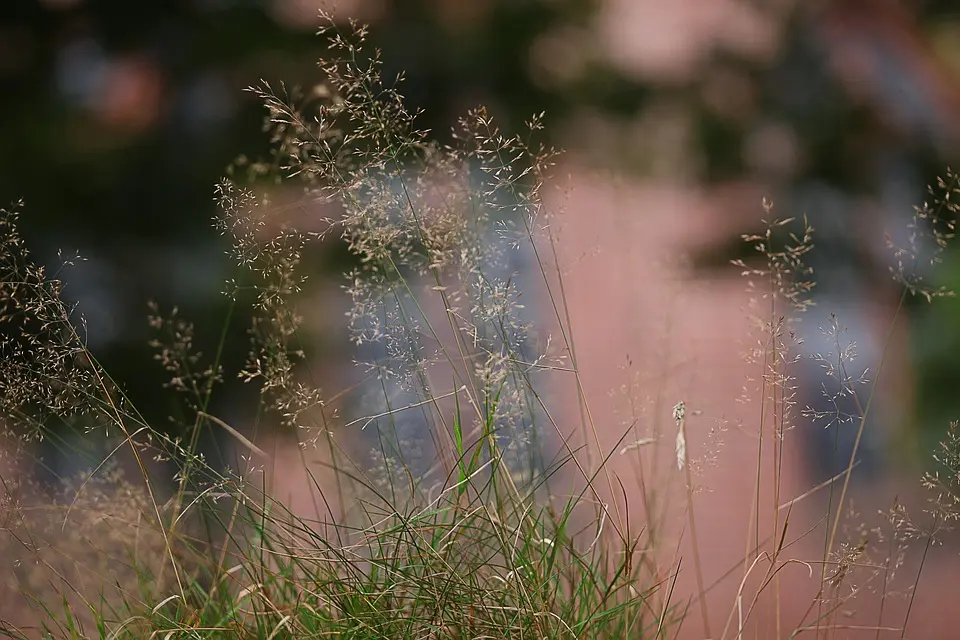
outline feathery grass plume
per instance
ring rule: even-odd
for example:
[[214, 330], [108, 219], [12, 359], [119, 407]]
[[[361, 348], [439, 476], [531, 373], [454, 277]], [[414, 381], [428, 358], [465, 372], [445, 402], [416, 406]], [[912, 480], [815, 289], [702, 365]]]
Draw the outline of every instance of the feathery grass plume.
[[[0, 210], [0, 340], [0, 411], [21, 424], [31, 426], [21, 436], [28, 439], [44, 438], [43, 423], [50, 419], [68, 419], [72, 416], [98, 413], [109, 387], [97, 376], [81, 337], [73, 325], [75, 308], [62, 300], [63, 283], [55, 276], [50, 277], [44, 267], [35, 263], [19, 232], [18, 224], [22, 203], [17, 203], [14, 207]], [[64, 260], [64, 267], [70, 266], [76, 258]]]
[[[894, 280], [901, 288], [900, 300], [894, 314], [893, 323], [899, 317], [908, 295], [920, 296], [929, 302], [936, 298], [952, 296], [953, 292], [942, 286], [930, 286], [925, 279], [931, 268], [940, 263], [942, 254], [953, 237], [956, 223], [954, 219], [959, 210], [955, 200], [960, 190], [960, 179], [953, 171], [948, 169], [945, 178], [939, 178], [936, 190], [930, 187], [929, 192], [934, 200], [915, 208], [912, 220], [908, 227], [908, 241], [906, 247], [900, 246], [888, 239], [888, 246], [892, 249], [895, 266], [890, 268]], [[850, 478], [870, 412], [875, 400], [877, 386], [876, 381], [865, 403], [858, 405], [860, 415], [856, 435], [844, 475], [843, 482], [827, 540], [827, 549], [832, 550], [850, 482]], [[875, 375], [877, 379], [881, 376], [890, 340], [889, 335]], [[905, 631], [910, 611], [909, 607], [902, 627]], [[854, 392], [853, 399], [859, 399]]]
[[[366, 28], [354, 25], [346, 35], [331, 24], [322, 29], [337, 57], [319, 64], [326, 77], [324, 88], [303, 106], [292, 105], [292, 92], [275, 93], [267, 83], [253, 90], [265, 103], [282, 173], [306, 184], [304, 203], [338, 202], [342, 212], [319, 236], [336, 232], [345, 241], [357, 265], [347, 272], [345, 289], [351, 301], [349, 324], [360, 362], [367, 370], [351, 410], [360, 431], [376, 433], [374, 449], [381, 460], [398, 460], [418, 477], [451, 471], [458, 446], [446, 414], [457, 404], [469, 412], [457, 428], [475, 439], [487, 424], [491, 456], [500, 457], [517, 473], [537, 456], [532, 442], [542, 437], [543, 426], [533, 423], [540, 412], [529, 385], [544, 356], [532, 335], [519, 286], [525, 277], [543, 206], [538, 193], [554, 152], [502, 134], [482, 108], [461, 119], [451, 147], [428, 140], [427, 132], [418, 130], [395, 85], [383, 80], [378, 54], [365, 52]], [[218, 189], [223, 213], [221, 225], [234, 233], [237, 259], [257, 271], [265, 260], [290, 267], [285, 286], [275, 285], [273, 290], [295, 295], [303, 279], [292, 275], [306, 236], [288, 227], [267, 244], [260, 244], [248, 229], [270, 206], [249, 191], [226, 181]], [[262, 379], [268, 387], [291, 389], [290, 367], [280, 360], [292, 351], [277, 343], [296, 330], [297, 321], [290, 311], [263, 307], [272, 331], [266, 350], [275, 360], [273, 377], [265, 373], [262, 356], [247, 376]], [[527, 124], [531, 133], [540, 128], [539, 117]], [[291, 253], [279, 259], [280, 246]]]
[[[153, 453], [151, 429], [85, 345], [83, 319], [74, 313], [76, 307], [65, 301], [59, 271], [52, 275], [34, 261], [18, 230], [19, 206], [0, 211], [0, 420], [3, 425], [0, 479], [3, 489], [3, 526], [0, 537], [8, 578], [4, 599], [12, 613], [31, 605], [35, 617], [70, 629], [82, 620], [96, 620], [142, 599], [158, 595], [151, 587], [164, 588], [163, 571], [183, 593], [181, 565], [162, 522], [162, 511], [147, 464]], [[36, 458], [36, 444], [46, 440], [62, 445], [59, 434], [65, 428], [80, 432], [87, 438], [106, 442], [107, 458], [88, 458], [90, 451], [71, 450], [72, 455], [94, 472], [79, 482], [43, 487], [32, 479], [43, 461]], [[130, 453], [142, 475], [143, 483], [129, 482], [111, 470], [120, 451]], [[157, 572], [158, 579], [140, 580], [143, 571]], [[65, 609], [65, 618], [51, 613], [50, 607]], [[80, 259], [61, 257], [65, 268]], [[135, 556], [139, 542], [146, 556]], [[118, 564], [120, 556], [137, 560]], [[105, 571], [111, 563], [118, 573]]]
[[[806, 262], [813, 247], [814, 230], [807, 221], [773, 216], [773, 203], [764, 198], [763, 232], [741, 236], [759, 255], [755, 261], [732, 260], [747, 282], [750, 317], [754, 324], [756, 340], [744, 353], [745, 362], [760, 368], [759, 378], [748, 378], [741, 401], [747, 402], [754, 397], [759, 398], [756, 432], [756, 468], [742, 567], [742, 580], [737, 603], [732, 604], [724, 629], [724, 635], [729, 631], [737, 613], [737, 632], [742, 634], [747, 621], [743, 618], [743, 603], [750, 603], [745, 612], [747, 619], [768, 588], [772, 588], [773, 635], [778, 638], [782, 632], [780, 579], [781, 571], [794, 560], [784, 555], [784, 544], [790, 524], [790, 517], [781, 513], [780, 507], [785, 501], [781, 493], [785, 464], [786, 435], [796, 424], [797, 385], [794, 368], [799, 359], [795, 322], [813, 304], [809, 295], [815, 284], [812, 270]], [[764, 506], [762, 497], [769, 486], [770, 504]], [[767, 568], [755, 575], [754, 568], [762, 560]], [[748, 585], [754, 585], [755, 592], [749, 595]], [[791, 225], [798, 227], [800, 231], [790, 231]]]
[[[823, 488], [828, 488], [821, 572], [820, 588], [797, 629], [829, 630], [841, 624], [837, 617], [856, 606], [857, 598], [872, 592], [880, 598], [876, 630], [884, 628], [885, 604], [890, 597], [913, 593], [916, 585], [903, 589], [894, 580], [905, 561], [907, 544], [912, 534], [903, 505], [897, 503], [886, 513], [882, 524], [871, 528], [852, 508], [848, 492], [852, 471], [871, 444], [863, 437], [889, 346], [890, 337], [880, 351], [867, 357], [876, 370], [854, 368], [859, 346], [846, 337], [846, 328], [833, 312], [822, 332], [831, 344], [831, 352], [813, 351], [801, 341], [809, 338], [809, 332], [793, 328], [788, 311], [803, 312], [812, 304], [805, 297], [813, 285], [802, 258], [812, 247], [812, 230], [806, 224], [803, 233], [778, 242], [774, 232], [785, 223], [768, 224], [766, 233], [743, 237], [768, 257], [766, 267], [752, 267], [742, 261], [736, 262], [767, 311], [758, 315], [762, 339], [747, 356], [766, 372], [760, 382], [762, 403], [769, 406], [769, 416], [761, 406], [756, 488], [764, 484], [761, 478], [768, 473], [774, 496], [771, 548], [765, 555], [760, 552], [759, 488], [755, 496], [746, 559], [766, 557], [769, 568], [760, 581], [760, 589], [774, 587], [775, 635], [780, 636], [784, 622], [780, 617], [780, 593], [776, 579], [781, 568], [795, 560], [781, 556], [790, 521], [789, 511], [782, 519], [780, 502], [792, 506]], [[798, 372], [803, 375], [804, 351], [828, 382], [821, 389], [826, 401], [817, 407], [805, 406], [799, 415], [813, 421], [813, 428], [822, 429], [824, 424], [837, 429], [834, 450], [845, 456], [837, 461], [840, 473], [831, 472], [832, 478], [796, 499], [784, 502], [779, 496], [785, 433], [797, 426], [794, 410], [797, 404]], [[956, 189], [955, 178], [948, 172], [949, 179], [940, 181], [940, 193], [933, 203], [917, 208], [903, 248], [887, 238], [895, 259], [891, 271], [902, 292], [900, 307], [908, 293], [928, 299], [951, 295], [945, 288], [929, 285], [926, 279], [953, 234], [955, 210], [949, 196]], [[771, 462], [763, 463], [764, 442], [772, 440]], [[743, 591], [754, 565], [745, 563]], [[772, 439], [763, 435], [768, 421], [773, 423]], [[901, 308], [896, 309], [892, 319], [895, 323]]]
[[[546, 216], [540, 193], [555, 153], [527, 141], [540, 127], [540, 117], [530, 120], [524, 137], [503, 135], [482, 108], [460, 121], [450, 145], [440, 145], [418, 130], [395, 85], [382, 81], [378, 56], [364, 51], [366, 29], [355, 24], [344, 34], [331, 23], [323, 29], [337, 58], [320, 62], [326, 84], [308, 97], [264, 84], [253, 91], [266, 103], [281, 183], [297, 184], [303, 195], [296, 208], [339, 207], [339, 215], [300, 223], [287, 217], [295, 208], [275, 205], [270, 195], [225, 179], [216, 189], [222, 211], [217, 225], [234, 240], [233, 256], [251, 275], [232, 290], [250, 285], [258, 292], [251, 364], [242, 375], [264, 389], [264, 407], [292, 420], [307, 442], [326, 441], [352, 510], [336, 523], [305, 520], [246, 484], [236, 513], [257, 540], [260, 555], [240, 548], [233, 581], [246, 605], [247, 622], [260, 625], [283, 609], [278, 601], [302, 600], [328, 624], [392, 634], [432, 629], [461, 638], [526, 629], [546, 638], [571, 633], [602, 634], [636, 627], [646, 598], [656, 587], [640, 580], [642, 551], [609, 548], [602, 518], [589, 535], [571, 528], [571, 512], [581, 498], [545, 508], [531, 497], [556, 469], [543, 461], [541, 441], [550, 422], [536, 378], [548, 359], [547, 340], [532, 330], [525, 270], [543, 277], [536, 246]], [[300, 257], [312, 245], [338, 235], [355, 258], [343, 287], [352, 304], [347, 320], [363, 376], [342, 414], [348, 430], [371, 433], [374, 450], [363, 464], [353, 460], [342, 441], [349, 437], [323, 422], [332, 402], [306, 386], [296, 300], [304, 281]], [[652, 624], [663, 626], [672, 609], [659, 606]], [[254, 163], [247, 176], [270, 176], [266, 163]], [[299, 414], [288, 403], [305, 397], [312, 401], [295, 406], [318, 410]], [[303, 617], [283, 624], [306, 624]]]
[[927, 279], [932, 269], [942, 262], [942, 256], [951, 240], [955, 237], [957, 215], [960, 210], [960, 175], [948, 168], [943, 177], [938, 178], [936, 187], [930, 186], [927, 191], [931, 199], [916, 207], [911, 221], [908, 225], [906, 242], [900, 245], [888, 235], [887, 244], [893, 254], [894, 263], [889, 268], [895, 282], [902, 286], [904, 294], [922, 297], [929, 302], [938, 297], [952, 297], [956, 293], [942, 285], [930, 285]]

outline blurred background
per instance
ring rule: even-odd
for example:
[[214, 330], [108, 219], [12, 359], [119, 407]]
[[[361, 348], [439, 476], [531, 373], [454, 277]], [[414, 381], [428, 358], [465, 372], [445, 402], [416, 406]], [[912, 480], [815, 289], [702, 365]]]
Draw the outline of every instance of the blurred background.
[[[815, 298], [826, 309], [840, 308], [867, 366], [873, 367], [886, 330], [871, 328], [876, 301], [898, 296], [888, 274], [882, 231], [904, 232], [915, 207], [960, 150], [960, 11], [953, 0], [763, 0], [340, 0], [335, 13], [371, 23], [371, 43], [382, 49], [387, 73], [406, 72], [403, 92], [412, 107], [426, 110], [421, 125], [443, 134], [468, 108], [485, 103], [506, 131], [517, 130], [531, 114], [546, 110], [546, 134], [585, 173], [613, 170], [629, 181], [699, 198], [668, 213], [670, 230], [696, 220], [696, 266], [705, 277], [731, 270], [727, 261], [740, 253], [738, 233], [757, 229], [763, 195], [774, 200], [778, 216], [807, 214], [818, 231]], [[318, 0], [178, 0], [134, 3], [118, 0], [10, 0], [0, 14], [0, 118], [0, 203], [24, 199], [23, 230], [38, 259], [55, 267], [58, 248], [87, 258], [64, 274], [67, 294], [87, 320], [89, 344], [147, 417], [160, 424], [171, 414], [169, 400], [156, 392], [167, 374], [150, 359], [147, 301], [154, 300], [197, 323], [199, 347], [209, 350], [219, 337], [227, 312], [221, 286], [235, 268], [211, 222], [214, 215], [213, 185], [237, 156], [260, 157], [268, 154], [261, 104], [243, 88], [264, 81], [309, 87], [321, 81], [315, 62], [325, 52], [316, 32]], [[893, 431], [910, 433], [914, 454], [928, 450], [959, 411], [955, 395], [960, 382], [960, 304], [951, 300], [929, 307], [910, 301], [903, 322], [906, 371], [891, 399], [905, 416]], [[246, 319], [234, 317], [227, 342], [226, 370], [241, 366], [248, 344]], [[230, 379], [212, 412], [227, 420], [245, 413]], [[939, 284], [960, 287], [960, 253], [953, 249], [933, 277]], [[639, 220], [654, 216], [661, 200], [636, 200], [608, 215]], [[338, 276], [343, 257], [332, 251], [313, 258], [317, 271]], [[52, 447], [44, 456], [54, 469], [68, 463]], [[710, 216], [692, 209], [709, 202]]]

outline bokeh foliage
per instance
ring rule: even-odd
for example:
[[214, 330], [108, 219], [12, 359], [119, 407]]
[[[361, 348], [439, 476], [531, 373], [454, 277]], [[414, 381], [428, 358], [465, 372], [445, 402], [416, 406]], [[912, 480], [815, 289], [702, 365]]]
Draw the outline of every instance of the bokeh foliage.
[[[163, 421], [170, 412], [169, 400], [155, 394], [166, 373], [150, 363], [146, 306], [150, 298], [196, 321], [200, 348], [217, 342], [228, 310], [218, 285], [233, 269], [210, 222], [214, 212], [213, 185], [240, 152], [256, 158], [268, 151], [261, 103], [241, 90], [261, 79], [310, 87], [322, 80], [315, 64], [324, 51], [309, 22], [290, 19], [272, 0], [200, 0], [145, 4], [104, 0], [36, 1], [10, 3], [0, 17], [3, 138], [0, 148], [0, 201], [26, 200], [23, 231], [39, 259], [55, 265], [57, 248], [79, 252], [89, 259], [65, 274], [67, 296], [78, 300], [89, 326], [91, 344], [146, 416]], [[783, 23], [779, 51], [769, 60], [718, 50], [688, 77], [665, 82], [633, 74], [595, 54], [565, 82], [550, 81], [530, 62], [530, 51], [546, 33], [589, 31], [603, 3], [571, 0], [495, 0], [460, 15], [445, 3], [426, 0], [385, 0], [373, 4], [371, 42], [382, 48], [387, 74], [404, 71], [407, 103], [426, 112], [422, 125], [442, 137], [460, 113], [483, 102], [509, 131], [533, 113], [547, 110], [546, 131], [567, 147], [590, 149], [596, 142], [560, 125], [587, 111], [624, 126], [658, 104], [678, 105], [690, 118], [690, 178], [714, 185], [750, 178], [764, 184], [789, 214], [823, 202], [810, 194], [828, 193], [838, 212], [869, 199], [884, 202], [893, 180], [905, 207], [916, 203], [957, 151], [952, 134], [915, 116], [916, 127], [892, 125], [884, 105], [856, 95], [832, 67], [822, 28], [828, 9], [799, 7]], [[960, 86], [960, 56], [950, 44], [960, 22], [952, 2], [914, 2], [909, 13], [849, 0], [831, 4], [854, 26], [875, 36], [895, 72], [898, 60], [921, 61], [942, 68], [947, 95]], [[950, 329], [960, 318], [955, 304], [915, 322], [923, 422], [942, 424], [960, 369], [952, 355]], [[791, 133], [799, 161], [787, 170], [752, 163], [746, 150], [760, 127], [771, 124]], [[744, 83], [753, 99], [746, 111], [722, 112], [706, 97], [708, 84], [721, 72]], [[593, 159], [643, 175], [652, 172], [649, 149], [628, 143], [594, 150]], [[233, 316], [224, 353], [226, 366], [242, 364], [249, 317]], [[933, 97], [894, 78], [893, 103], [922, 111]], [[318, 269], [341, 270], [342, 251], [315, 258]], [[880, 27], [889, 22], [907, 35], [898, 40]], [[947, 279], [955, 280], [957, 258], [947, 257]], [[226, 386], [221, 402], [228, 407], [237, 384]], [[853, 255], [842, 239], [830, 255]]]

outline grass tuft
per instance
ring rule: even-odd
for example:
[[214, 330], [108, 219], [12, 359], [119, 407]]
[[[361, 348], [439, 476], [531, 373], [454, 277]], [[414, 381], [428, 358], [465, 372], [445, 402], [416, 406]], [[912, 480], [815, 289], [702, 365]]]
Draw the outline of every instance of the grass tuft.
[[[959, 515], [960, 438], [954, 423], [936, 459], [943, 467], [922, 480], [932, 497], [920, 526], [897, 500], [875, 528], [853, 513], [850, 485], [882, 365], [870, 380], [850, 368], [856, 353], [835, 317], [827, 333], [836, 351], [817, 360], [836, 385], [823, 388], [836, 413], [799, 406], [797, 319], [810, 312], [814, 274], [805, 264], [816, 234], [805, 220], [779, 219], [764, 201], [763, 232], [744, 236], [757, 258], [736, 262], [752, 296], [753, 344], [744, 355], [755, 374], [750, 390], [756, 463], [742, 557], [722, 576], [713, 575], [704, 539], [716, 524], [702, 517], [705, 470], [723, 463], [717, 422], [705, 451], [691, 437], [687, 403], [656, 398], [655, 407], [674, 407], [675, 434], [625, 431], [613, 447], [604, 447], [582, 380], [547, 191], [559, 152], [538, 143], [542, 117], [533, 117], [521, 134], [503, 133], [483, 107], [464, 115], [445, 143], [418, 127], [396, 81], [383, 78], [379, 53], [368, 50], [366, 27], [327, 20], [322, 31], [333, 55], [319, 64], [325, 81], [308, 94], [264, 83], [250, 89], [265, 105], [273, 156], [262, 162], [238, 161], [216, 187], [217, 227], [227, 240], [238, 274], [223, 287], [232, 309], [213, 353], [200, 353], [190, 320], [152, 304], [148, 316], [156, 362], [170, 375], [166, 390], [177, 400], [179, 437], [146, 421], [85, 345], [83, 321], [62, 298], [62, 280], [34, 263], [16, 228], [20, 205], [0, 212], [0, 439], [0, 551], [6, 580], [0, 592], [0, 632], [12, 637], [190, 638], [399, 637], [671, 638], [700, 623], [690, 637], [834, 637], [848, 611], [872, 588], [880, 607], [867, 632], [905, 634], [928, 552]], [[357, 366], [324, 379], [311, 355], [307, 258], [335, 241], [352, 256], [340, 286], [348, 307], [340, 338]], [[936, 264], [953, 233], [958, 178], [950, 172], [916, 214], [907, 247], [893, 247], [892, 277], [903, 293], [931, 300], [951, 293], [928, 283], [924, 263]], [[805, 420], [845, 423], [856, 432], [841, 474], [796, 496], [784, 495], [789, 438]], [[90, 460], [90, 472], [52, 491], [27, 481], [33, 445], [65, 426], [106, 441], [108, 455]], [[295, 443], [311, 508], [295, 508], [277, 492], [276, 458], [264, 435], [268, 429]], [[243, 380], [256, 398], [255, 411], [240, 425], [212, 413], [212, 399], [231, 375]], [[787, 618], [785, 575], [798, 567], [808, 572], [816, 591], [801, 618]], [[226, 329], [250, 307], [247, 360], [237, 372], [224, 368]], [[235, 464], [220, 469], [200, 449], [206, 431], [231, 442]], [[629, 487], [611, 470], [610, 459], [635, 455], [642, 487]], [[900, 586], [908, 547], [919, 540], [922, 552], [912, 584]], [[801, 512], [809, 497], [827, 494], [826, 509], [809, 528]], [[682, 517], [673, 522], [668, 509], [674, 479], [682, 485]], [[665, 469], [644, 464], [666, 440], [674, 446]], [[802, 541], [823, 535], [818, 558], [794, 553]], [[893, 624], [887, 602], [895, 594], [906, 595], [902, 620]], [[733, 601], [717, 601], [715, 586], [734, 584]], [[631, 512], [631, 494], [639, 493], [647, 522]], [[695, 576], [690, 593], [677, 589], [684, 571]], [[655, 416], [669, 425], [669, 410]]]

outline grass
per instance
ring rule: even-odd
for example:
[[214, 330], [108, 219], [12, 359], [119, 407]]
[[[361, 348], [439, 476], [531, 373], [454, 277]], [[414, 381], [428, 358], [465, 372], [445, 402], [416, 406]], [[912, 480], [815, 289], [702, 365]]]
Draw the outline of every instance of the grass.
[[[541, 119], [533, 117], [519, 136], [501, 132], [483, 108], [467, 114], [444, 145], [419, 130], [396, 85], [385, 82], [360, 24], [343, 31], [330, 20], [323, 32], [334, 54], [320, 65], [326, 82], [307, 96], [264, 85], [252, 89], [265, 103], [275, 156], [263, 162], [239, 161], [216, 187], [220, 228], [242, 273], [224, 287], [233, 309], [212, 357], [197, 351], [190, 321], [153, 306], [150, 313], [156, 357], [185, 416], [179, 438], [147, 422], [84, 344], [82, 323], [61, 296], [62, 283], [35, 264], [17, 232], [18, 206], [0, 215], [0, 318], [0, 407], [4, 416], [0, 554], [12, 575], [1, 595], [0, 631], [11, 637], [104, 638], [503, 637], [569, 638], [776, 637], [836, 637], [844, 627], [844, 611], [865, 599], [864, 583], [879, 585], [877, 621], [861, 630], [874, 637], [903, 637], [928, 552], [958, 513], [959, 442], [954, 424], [937, 459], [944, 470], [923, 480], [932, 497], [928, 525], [917, 524], [898, 503], [887, 513], [884, 534], [846, 533], [850, 482], [873, 397], [848, 370], [853, 356], [834, 331], [836, 354], [822, 357], [842, 394], [857, 403], [855, 444], [840, 476], [799, 496], [782, 495], [787, 433], [805, 420], [796, 398], [794, 320], [808, 309], [813, 273], [804, 265], [815, 231], [798, 221], [778, 220], [765, 202], [763, 233], [743, 236], [758, 259], [736, 262], [752, 289], [756, 345], [746, 353], [756, 378], [756, 468], [742, 557], [725, 575], [735, 586], [732, 601], [714, 602], [718, 577], [704, 572], [703, 535], [717, 524], [698, 518], [698, 473], [691, 459], [686, 404], [676, 404], [669, 430], [658, 420], [654, 433], [625, 430], [616, 446], [604, 448], [583, 383], [553, 226], [556, 217], [543, 196], [558, 152], [536, 144]], [[345, 335], [359, 359], [342, 390], [323, 391], [312, 368], [302, 309], [306, 254], [328, 241], [344, 242], [353, 258], [342, 288], [351, 305]], [[117, 447], [51, 498], [17, 472], [34, 443], [63, 422]], [[893, 247], [895, 278], [906, 297], [948, 295], [920, 279], [917, 264], [936, 260], [952, 235], [958, 179], [950, 173], [916, 215], [910, 247]], [[260, 443], [268, 426], [297, 440], [313, 511], [294, 510], [272, 491], [271, 455]], [[227, 375], [239, 375], [257, 395], [257, 409], [242, 429], [211, 413], [211, 400]], [[251, 349], [242, 371], [225, 372], [221, 361], [227, 327], [244, 304], [252, 306]], [[809, 568], [816, 591], [801, 619], [785, 619], [782, 575], [797, 564]], [[198, 447], [205, 430], [231, 440], [237, 458], [229, 470], [209, 464]], [[829, 493], [820, 526], [798, 525], [794, 506]], [[608, 462], [617, 452], [634, 456], [642, 486], [626, 486]], [[900, 588], [896, 579], [911, 541], [923, 551], [914, 579]], [[822, 534], [819, 559], [792, 556], [795, 543]], [[897, 624], [883, 607], [899, 588], [909, 603]], [[682, 485], [682, 517], [674, 524], [667, 508], [674, 480]], [[277, 183], [302, 193], [294, 205], [285, 204], [272, 187]], [[664, 465], [650, 445], [671, 441], [672, 459]], [[683, 570], [695, 575], [692, 593], [677, 590]], [[690, 552], [683, 554], [669, 533], [679, 525]], [[639, 500], [645, 519], [629, 510]], [[524, 302], [542, 299], [537, 313]]]

